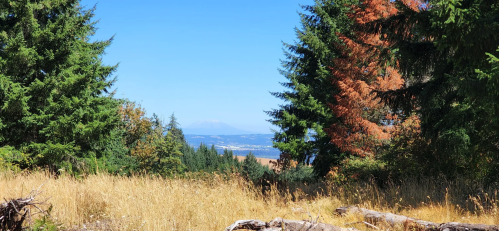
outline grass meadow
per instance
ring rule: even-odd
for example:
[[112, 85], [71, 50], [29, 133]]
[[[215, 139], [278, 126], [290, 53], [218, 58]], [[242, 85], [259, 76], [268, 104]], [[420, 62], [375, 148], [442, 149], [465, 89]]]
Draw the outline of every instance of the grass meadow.
[[[222, 230], [238, 219], [256, 219], [269, 221], [277, 217], [300, 220], [316, 218], [321, 222], [346, 227], [351, 227], [345, 224], [362, 220], [354, 215], [339, 217], [333, 213], [337, 207], [354, 204], [366, 208], [395, 213], [430, 221], [439, 222], [451, 221], [469, 223], [498, 224], [499, 220], [497, 208], [497, 191], [486, 192], [478, 186], [466, 182], [430, 181], [410, 181], [400, 184], [388, 184], [383, 189], [371, 182], [343, 184], [339, 185], [322, 183], [304, 185], [291, 185], [285, 190], [272, 190], [264, 195], [261, 190], [237, 175], [229, 177], [222, 175], [200, 175], [169, 179], [147, 176], [136, 176], [124, 177], [105, 174], [89, 175], [79, 179], [63, 175], [55, 177], [46, 172], [18, 173], [0, 172], [0, 198], [11, 199], [28, 195], [30, 191], [42, 185], [39, 200], [48, 199], [47, 203], [52, 204], [51, 219], [63, 230], [83, 230], [87, 229], [100, 230]], [[359, 224], [358, 229], [367, 229]]]

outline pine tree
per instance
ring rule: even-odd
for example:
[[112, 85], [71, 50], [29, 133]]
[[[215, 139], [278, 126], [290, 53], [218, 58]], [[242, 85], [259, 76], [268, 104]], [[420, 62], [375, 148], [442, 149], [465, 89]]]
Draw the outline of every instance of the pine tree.
[[277, 109], [267, 112], [272, 118], [270, 122], [281, 129], [275, 132], [274, 141], [274, 146], [282, 152], [290, 155], [301, 163], [309, 163], [311, 158], [315, 157], [313, 165], [317, 174], [324, 175], [329, 171], [331, 165], [339, 165], [346, 155], [342, 153], [336, 145], [331, 143], [331, 137], [323, 130], [339, 120], [328, 105], [336, 101], [334, 95], [340, 91], [331, 83], [332, 73], [329, 68], [334, 66], [333, 60], [343, 54], [335, 45], [343, 42], [337, 34], [349, 35], [352, 21], [346, 14], [352, 10], [349, 6], [357, 2], [353, 0], [341, 0], [337, 1], [327, 0], [320, 0], [313, 6], [306, 6], [302, 7], [310, 14], [300, 13], [303, 29], [296, 29], [296, 33], [299, 40], [296, 44], [284, 44], [287, 60], [282, 62], [283, 68], [280, 72], [290, 81], [282, 84], [290, 90], [272, 94], [288, 103]]
[[254, 155], [250, 151], [249, 153], [244, 160], [242, 165], [242, 169], [243, 173], [248, 179], [253, 181], [254, 182], [255, 182], [262, 177], [266, 169], [266, 168], [259, 163]]
[[380, 59], [380, 47], [385, 47], [391, 45], [385, 41], [381, 40], [382, 34], [354, 29], [367, 23], [396, 14], [397, 10], [394, 3], [388, 0], [366, 0], [357, 5], [352, 5], [353, 12], [349, 13], [349, 17], [354, 21], [353, 32], [348, 36], [339, 34], [342, 42], [336, 46], [343, 51], [342, 56], [334, 59], [331, 68], [333, 75], [332, 82], [339, 91], [335, 96], [336, 102], [329, 104], [333, 112], [340, 120], [334, 123], [327, 129], [333, 143], [337, 145], [343, 151], [362, 156], [374, 156], [376, 148], [389, 141], [394, 123], [392, 121], [397, 118], [389, 111], [376, 95], [375, 91], [386, 91], [399, 89], [403, 86], [404, 81], [398, 71], [395, 63]]
[[206, 145], [202, 143], [201, 143], [197, 150], [196, 151], [196, 156], [195, 154], [196, 159], [196, 163], [198, 171], [202, 171], [200, 170], [206, 171], [207, 167], [206, 158], [208, 151], [208, 149]]
[[221, 161], [219, 165], [219, 170], [223, 172], [228, 172], [226, 171], [233, 172], [239, 172], [240, 170], [238, 166], [239, 162], [235, 156], [233, 155], [233, 151], [231, 150], [224, 149], [224, 152], [222, 156]]
[[157, 145], [158, 152], [157, 159], [153, 164], [155, 168], [155, 172], [157, 172], [163, 175], [169, 175], [181, 173], [186, 169], [185, 165], [181, 161], [182, 152], [180, 151], [182, 144], [177, 141], [176, 138], [171, 131], [168, 131], [166, 136], [163, 137]]
[[221, 157], [213, 144], [212, 145], [210, 149], [206, 154], [207, 154], [207, 157], [206, 159], [207, 167], [212, 170], [210, 171], [215, 171], [218, 167], [220, 163], [221, 159]]
[[172, 134], [178, 142], [182, 143], [186, 143], [185, 137], [179, 123], [178, 124], [177, 119], [174, 114], [173, 112], [171, 116], [170, 115], [170, 120], [168, 124], [167, 125], [167, 130], [172, 133]]
[[403, 110], [406, 115], [414, 113], [421, 118], [421, 134], [428, 145], [425, 153], [419, 153], [418, 164], [425, 167], [425, 172], [432, 174], [443, 173], [448, 176], [466, 175], [479, 179], [490, 172], [490, 163], [497, 163], [499, 148], [497, 144], [499, 125], [496, 120], [499, 111], [497, 105], [497, 87], [494, 81], [494, 59], [499, 53], [496, 51], [499, 45], [499, 7], [495, 0], [463, 0], [459, 1], [443, 0], [433, 0], [419, 6], [397, 3], [398, 14], [388, 18], [375, 21], [366, 25], [363, 29], [370, 31], [380, 31], [386, 35], [386, 39], [391, 45], [388, 49], [396, 51], [392, 54], [397, 57], [402, 74], [407, 83], [405, 88], [384, 93], [381, 97], [396, 110]]
[[182, 165], [183, 163], [186, 167], [187, 172], [188, 171], [195, 172], [199, 171], [197, 161], [196, 152], [194, 148], [188, 145], [183, 144], [182, 149], [181, 148], [182, 156], [181, 155]]
[[90, 42], [90, 38], [96, 31], [95, 24], [91, 21], [94, 9], [86, 10], [82, 9], [77, 0], [58, 1], [52, 0], [30, 1], [14, 1], [0, 0], [0, 146], [10, 145], [30, 155], [32, 159], [32, 164], [45, 165], [58, 168], [64, 166], [70, 168], [81, 167], [82, 158], [101, 158], [110, 133], [119, 123], [118, 108], [119, 102], [112, 98], [112, 94], [105, 94], [114, 81], [109, 78], [117, 67], [102, 65], [101, 59], [105, 49], [112, 40]]

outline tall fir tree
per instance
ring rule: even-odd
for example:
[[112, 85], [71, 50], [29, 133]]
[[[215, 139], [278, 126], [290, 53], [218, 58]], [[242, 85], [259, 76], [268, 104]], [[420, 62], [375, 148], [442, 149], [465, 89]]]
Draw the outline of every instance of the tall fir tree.
[[95, 23], [91, 21], [94, 9], [85, 10], [80, 7], [78, 0], [64, 0], [14, 1], [0, 0], [0, 146], [9, 145], [17, 148], [30, 155], [32, 164], [74, 168], [80, 166], [82, 158], [99, 158], [102, 154], [110, 133], [119, 122], [118, 109], [119, 102], [106, 93], [114, 80], [109, 78], [117, 67], [103, 65], [101, 59], [105, 49], [112, 40], [90, 42], [90, 38], [96, 32]]
[[392, 44], [387, 50], [394, 50], [393, 55], [397, 57], [403, 77], [407, 83], [405, 88], [383, 93], [382, 98], [392, 106], [393, 110], [402, 110], [408, 115], [414, 113], [421, 118], [421, 133], [428, 147], [415, 158], [420, 166], [425, 166], [425, 172], [432, 174], [442, 173], [448, 176], [467, 175], [476, 179], [494, 175], [494, 168], [490, 164], [499, 162], [499, 146], [497, 142], [499, 138], [497, 118], [499, 110], [497, 105], [498, 93], [495, 76], [495, 58], [498, 54], [499, 38], [499, 6], [495, 0], [431, 0], [417, 7], [397, 2], [398, 14], [366, 24], [362, 30], [378, 31], [386, 35], [385, 39]]
[[179, 123], [178, 123], [177, 119], [174, 114], [173, 112], [171, 116], [170, 115], [170, 120], [168, 124], [167, 125], [167, 130], [172, 133], [172, 134], [178, 142], [182, 143], [182, 144], [186, 143], [185, 137]]
[[199, 171], [198, 167], [199, 165], [197, 161], [196, 154], [194, 147], [187, 145], [184, 144], [181, 149], [182, 154], [181, 158], [182, 162], [186, 167], [187, 172], [188, 171], [195, 172]]
[[260, 180], [266, 171], [269, 171], [268, 167], [262, 166], [257, 160], [255, 156], [255, 155], [250, 152], [249, 152], [242, 164], [242, 174], [250, 180], [256, 183], [259, 179]]
[[399, 89], [403, 86], [404, 82], [397, 70], [395, 63], [379, 61], [380, 50], [375, 47], [384, 47], [390, 45], [385, 41], [381, 40], [382, 35], [377, 33], [353, 30], [359, 26], [381, 18], [396, 14], [395, 4], [388, 0], [365, 0], [356, 5], [351, 5], [353, 11], [347, 15], [354, 21], [351, 35], [340, 35], [342, 43], [337, 44], [338, 49], [343, 50], [343, 54], [333, 60], [334, 65], [330, 67], [333, 75], [332, 84], [340, 91], [334, 95], [336, 102], [329, 104], [333, 112], [340, 120], [334, 123], [327, 129], [333, 143], [337, 145], [341, 150], [360, 156], [374, 156], [378, 147], [389, 141], [394, 123], [392, 121], [396, 118], [376, 96], [375, 92]]
[[272, 117], [269, 121], [281, 129], [275, 132], [274, 141], [274, 146], [282, 152], [290, 155], [294, 159], [302, 163], [309, 162], [311, 158], [315, 158], [313, 163], [315, 172], [319, 175], [325, 175], [332, 165], [339, 165], [346, 155], [341, 152], [337, 145], [330, 143], [331, 139], [324, 130], [339, 120], [328, 105], [335, 102], [334, 95], [339, 92], [337, 88], [331, 84], [332, 74], [329, 67], [334, 66], [333, 60], [343, 53], [334, 45], [343, 43], [338, 34], [349, 35], [352, 21], [346, 14], [352, 11], [349, 6], [357, 1], [343, 0], [336, 1], [328, 0], [318, 0], [314, 6], [304, 6], [303, 9], [309, 13], [300, 13], [302, 29], [296, 29], [296, 33], [299, 40], [296, 44], [284, 44], [287, 60], [282, 61], [283, 69], [280, 73], [290, 81], [282, 84], [290, 90], [271, 94], [287, 102], [279, 108], [266, 112]]

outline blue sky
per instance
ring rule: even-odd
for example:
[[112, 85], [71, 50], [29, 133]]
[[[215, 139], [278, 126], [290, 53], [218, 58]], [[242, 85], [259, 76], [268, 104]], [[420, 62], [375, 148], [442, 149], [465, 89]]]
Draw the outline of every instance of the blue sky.
[[113, 43], [107, 50], [103, 60], [105, 64], [119, 64], [118, 70], [115, 74], [118, 78], [116, 85], [117, 92], [116, 97], [125, 98], [138, 102], [144, 107], [149, 115], [155, 113], [166, 119], [174, 112], [181, 126], [187, 126], [198, 121], [209, 119], [218, 120], [238, 128], [259, 133], [270, 133], [271, 124], [266, 121], [269, 117], [263, 112], [277, 107], [284, 102], [274, 97], [268, 92], [279, 92], [285, 90], [278, 82], [286, 82], [285, 78], [279, 74], [280, 59], [284, 59], [281, 42], [293, 43], [296, 39], [294, 28], [301, 26], [298, 12], [303, 10], [298, 6], [314, 4], [312, 0], [258, 0], [244, 1], [236, 0], [150, 1], [84, 0], [80, 3], [88, 9], [97, 3], [96, 17], [98, 30], [93, 38], [98, 40], [107, 39], [115, 35]]

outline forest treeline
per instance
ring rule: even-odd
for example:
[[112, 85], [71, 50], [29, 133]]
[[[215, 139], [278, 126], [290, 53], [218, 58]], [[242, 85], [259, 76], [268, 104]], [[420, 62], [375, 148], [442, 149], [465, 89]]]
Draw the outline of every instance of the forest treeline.
[[78, 0], [47, 0], [15, 2], [0, 0], [0, 167], [14, 169], [47, 168], [54, 172], [89, 173], [105, 171], [117, 174], [148, 173], [166, 176], [181, 175], [187, 172], [238, 172], [255, 181], [265, 176], [293, 181], [328, 178], [337, 182], [374, 177], [381, 180], [442, 175], [451, 179], [459, 176], [491, 183], [496, 182], [499, 169], [499, 61], [497, 57], [499, 45], [499, 5], [493, 0], [318, 0], [311, 6], [303, 6], [304, 12], [300, 13], [302, 27], [296, 29], [297, 41], [293, 44], [284, 44], [286, 55], [281, 72], [288, 81], [283, 84], [288, 90], [272, 94], [286, 102], [277, 109], [268, 111], [270, 122], [280, 128], [275, 133], [274, 144], [282, 153], [273, 170], [258, 163], [252, 153], [240, 164], [229, 149], [221, 153], [203, 144], [195, 149], [186, 142], [174, 114], [167, 123], [156, 116], [146, 117], [145, 109], [133, 102], [115, 97], [112, 87], [116, 80], [112, 77], [118, 66], [103, 65], [101, 58], [113, 39], [95, 42], [90, 38], [96, 31], [96, 23], [92, 19], [95, 8], [83, 9]]

